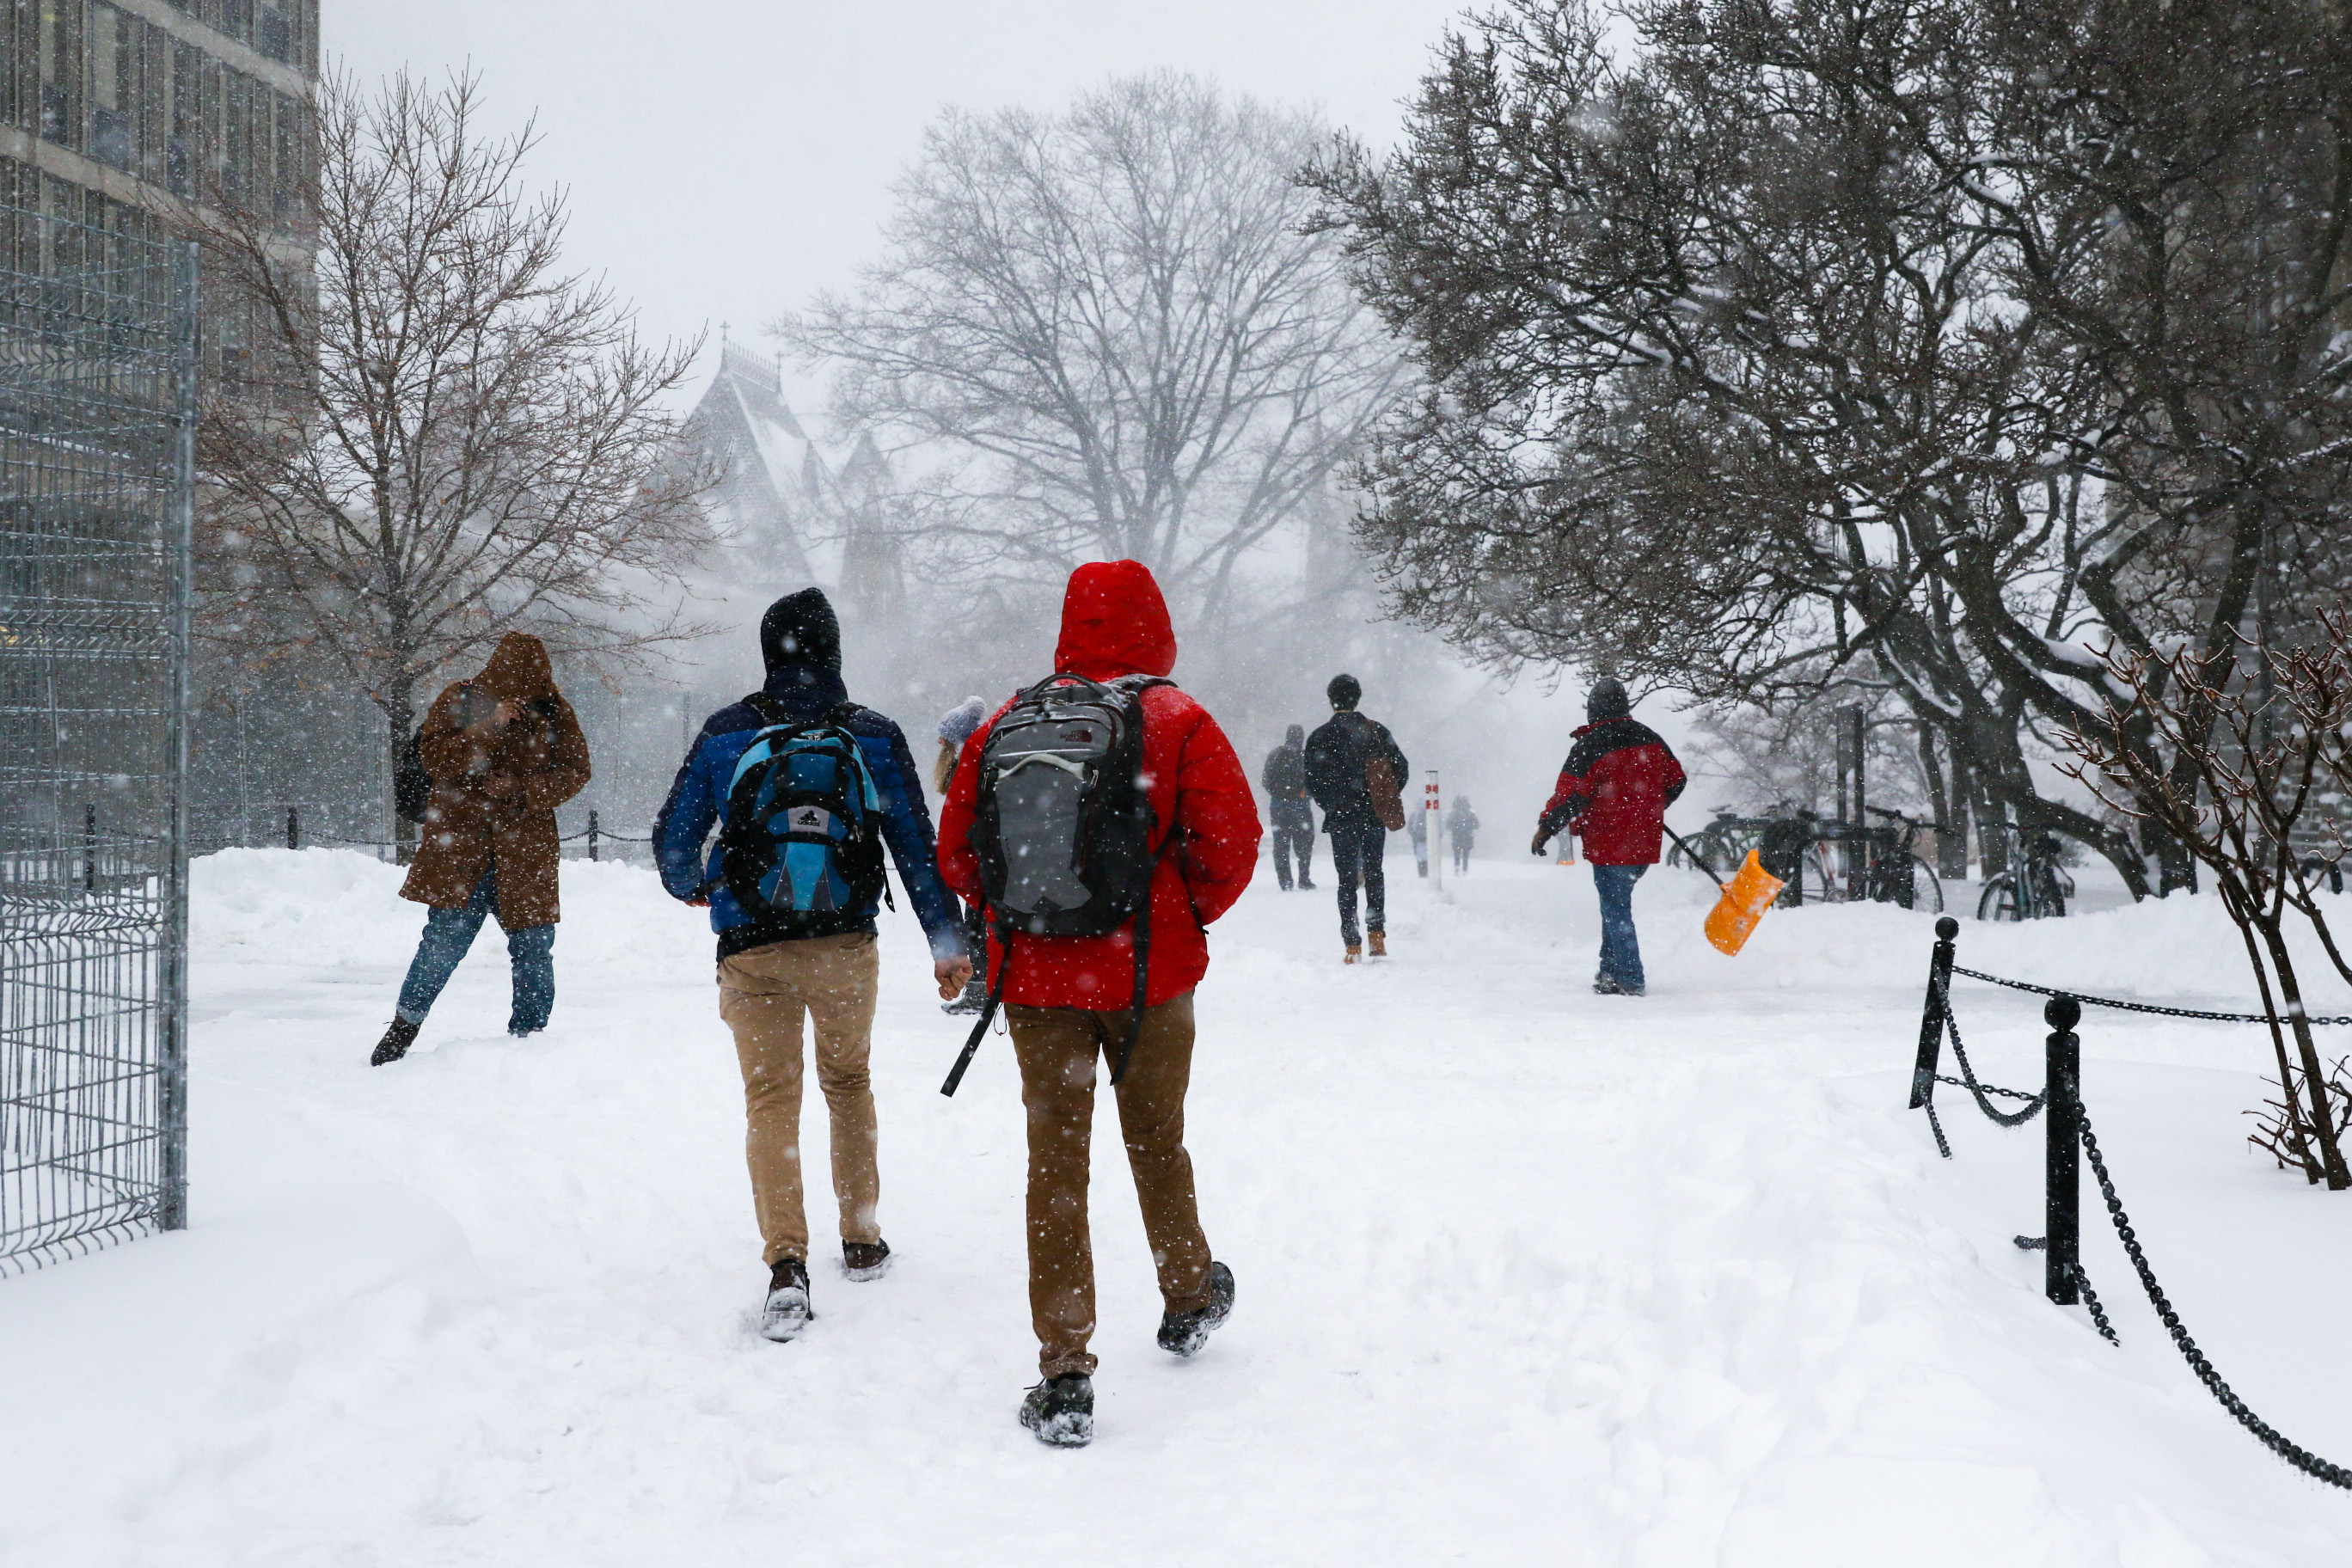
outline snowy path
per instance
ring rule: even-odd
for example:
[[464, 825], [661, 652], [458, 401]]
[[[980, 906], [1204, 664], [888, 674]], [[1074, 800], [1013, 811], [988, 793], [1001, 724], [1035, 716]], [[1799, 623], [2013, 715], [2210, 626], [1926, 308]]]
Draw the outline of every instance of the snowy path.
[[[1342, 971], [1327, 895], [1255, 890], [1215, 934], [1190, 1119], [1205, 1223], [1241, 1282], [1235, 1321], [1192, 1364], [1151, 1347], [1158, 1309], [1108, 1104], [1097, 1137], [1100, 1436], [1083, 1454], [1045, 1452], [1010, 1417], [1034, 1367], [1020, 1254], [1021, 1121], [1008, 1049], [992, 1040], [956, 1101], [935, 1092], [958, 1036], [926, 996], [909, 921], [887, 931], [876, 1065], [893, 1274], [870, 1286], [816, 1270], [817, 1326], [788, 1348], [750, 1331], [761, 1274], [740, 1164], [740, 1086], [711, 994], [708, 936], [638, 869], [567, 864], [556, 1026], [526, 1045], [501, 1037], [505, 965], [489, 943], [461, 972], [409, 1063], [364, 1068], [418, 922], [385, 868], [341, 852], [238, 851], [199, 866], [194, 1229], [0, 1285], [0, 1563], [18, 1565], [1194, 1563], [1710, 1565], [2337, 1564], [2352, 1560], [2352, 1500], [2294, 1478], [2227, 1422], [2169, 1350], [2095, 1215], [2085, 1259], [2126, 1339], [2119, 1353], [2038, 1297], [2038, 1264], [2007, 1239], [2039, 1226], [2040, 1130], [2005, 1134], [1951, 1104], [1958, 1160], [1946, 1164], [1901, 1100], [1928, 938], [1924, 919], [1877, 909], [1779, 913], [1735, 963], [1697, 941], [1706, 888], [1662, 871], [1638, 893], [1654, 994], [1641, 1003], [1590, 995], [1592, 902], [1583, 873], [1486, 861], [1443, 903], [1392, 857], [1394, 961]], [[2089, 1102], [2160, 1270], [2224, 1373], [2291, 1437], [2352, 1462], [2352, 1379], [2338, 1326], [2352, 1268], [2352, 1206], [2265, 1171], [2241, 1143], [2264, 1047], [2243, 1032], [2095, 1016], [2085, 1030]], [[1963, 936], [1963, 963], [2075, 984], [2235, 1002], [2239, 986], [2210, 900]], [[1980, 1069], [2032, 1084], [2040, 1028], [2031, 999], [1974, 989], [1961, 1002]], [[821, 1103], [811, 1089], [809, 1167], [823, 1171]]]

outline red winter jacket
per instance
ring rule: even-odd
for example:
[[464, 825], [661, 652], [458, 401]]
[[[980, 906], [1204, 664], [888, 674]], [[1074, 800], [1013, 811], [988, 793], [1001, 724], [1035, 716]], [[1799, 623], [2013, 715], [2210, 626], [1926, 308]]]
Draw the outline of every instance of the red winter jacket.
[[1596, 865], [1650, 865], [1659, 861], [1664, 809], [1682, 793], [1686, 782], [1683, 768], [1660, 736], [1632, 718], [1617, 718], [1582, 726], [1574, 731], [1575, 743], [1559, 776], [1556, 788], [1539, 820], [1540, 831], [1554, 836], [1573, 820], [1578, 823], [1586, 858]]
[[[1205, 927], [1238, 900], [1255, 872], [1262, 828], [1245, 773], [1226, 736], [1204, 709], [1173, 686], [1158, 686], [1141, 692], [1146, 789], [1163, 833], [1171, 820], [1178, 838], [1158, 868], [1152, 886], [1147, 1005], [1155, 1005], [1192, 990], [1208, 968]], [[1069, 581], [1055, 668], [1105, 682], [1129, 674], [1168, 675], [1178, 652], [1165, 601], [1148, 569], [1132, 560], [1080, 565]], [[1034, 1006], [1118, 1010], [1131, 1006], [1134, 983], [1133, 921], [1102, 937], [1054, 937], [1014, 932], [1006, 1001]], [[982, 898], [978, 856], [971, 840], [981, 755], [1008, 700], [966, 742], [941, 807], [938, 854], [940, 874], [953, 891], [975, 905]], [[1004, 960], [992, 931], [991, 975]]]

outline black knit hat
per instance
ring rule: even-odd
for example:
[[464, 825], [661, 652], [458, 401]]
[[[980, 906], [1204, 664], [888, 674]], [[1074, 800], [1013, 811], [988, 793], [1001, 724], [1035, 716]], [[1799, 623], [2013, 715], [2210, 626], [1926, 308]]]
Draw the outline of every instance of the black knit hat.
[[1628, 717], [1631, 706], [1625, 688], [1615, 678], [1604, 676], [1594, 684], [1588, 696], [1586, 709], [1588, 722], [1596, 722]]
[[1333, 678], [1327, 687], [1327, 695], [1331, 706], [1338, 710], [1354, 710], [1361, 698], [1361, 685], [1351, 674], [1342, 673]]
[[778, 599], [765, 613], [760, 627], [761, 646], [767, 671], [772, 677], [786, 667], [811, 667], [837, 674], [842, 665], [840, 625], [831, 604], [821, 589], [811, 587]]

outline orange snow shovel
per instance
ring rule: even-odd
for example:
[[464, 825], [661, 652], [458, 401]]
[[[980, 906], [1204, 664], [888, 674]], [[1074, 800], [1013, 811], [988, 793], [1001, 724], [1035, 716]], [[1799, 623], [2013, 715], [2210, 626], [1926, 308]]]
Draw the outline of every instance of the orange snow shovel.
[[1706, 919], [1704, 931], [1710, 943], [1727, 955], [1737, 955], [1786, 883], [1763, 869], [1757, 850], [1751, 849], [1728, 884], [1725, 883], [1689, 846], [1669, 828], [1665, 830], [1690, 860], [1715, 880], [1722, 890], [1718, 902]]

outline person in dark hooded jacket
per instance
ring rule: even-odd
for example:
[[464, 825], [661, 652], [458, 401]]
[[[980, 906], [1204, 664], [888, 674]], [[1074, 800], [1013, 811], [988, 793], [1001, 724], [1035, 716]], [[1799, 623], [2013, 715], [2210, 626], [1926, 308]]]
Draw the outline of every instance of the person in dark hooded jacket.
[[[1408, 762], [1387, 727], [1357, 711], [1362, 687], [1354, 676], [1343, 673], [1332, 679], [1326, 690], [1334, 716], [1311, 734], [1304, 750], [1308, 788], [1324, 815], [1324, 829], [1331, 837], [1345, 964], [1360, 962], [1367, 935], [1372, 957], [1386, 957], [1384, 859], [1387, 830], [1381, 815], [1383, 805], [1401, 814], [1401, 791], [1410, 773]], [[1382, 801], [1374, 801], [1375, 773], [1381, 773]], [[1358, 887], [1363, 893], [1362, 927], [1358, 924]]]
[[[1127, 1070], [1115, 1087], [1119, 1119], [1164, 1306], [1158, 1344], [1180, 1357], [1196, 1353], [1232, 1310], [1234, 1284], [1232, 1269], [1213, 1257], [1199, 1218], [1192, 1163], [1182, 1139], [1194, 1050], [1193, 992], [1209, 966], [1205, 926], [1227, 911], [1252, 879], [1262, 832], [1244, 765], [1212, 715], [1171, 682], [1140, 690], [1142, 781], [1164, 853], [1151, 874], [1142, 1015]], [[1136, 983], [1136, 921], [1102, 936], [1055, 936], [1013, 931], [1008, 947], [992, 931], [991, 956], [1021, 1075], [1029, 1152], [1026, 1211], [1031, 1305], [1042, 1376], [1020, 1408], [1021, 1423], [1049, 1445], [1078, 1447], [1092, 1437], [1096, 1290], [1087, 1211], [1089, 1147], [1098, 1063], [1127, 1044]], [[1165, 601], [1147, 567], [1133, 561], [1082, 564], [1068, 581], [1055, 670], [1096, 681], [1171, 674], [1178, 650]], [[940, 863], [949, 886], [969, 900], [984, 895], [975, 831], [989, 736], [1008, 702], [967, 743], [941, 813]]]
[[1574, 744], [1539, 820], [1531, 849], [1542, 857], [1550, 840], [1564, 829], [1579, 833], [1592, 869], [1602, 916], [1602, 944], [1593, 990], [1601, 994], [1643, 995], [1646, 986], [1630, 902], [1633, 885], [1660, 857], [1664, 813], [1684, 790], [1686, 777], [1670, 748], [1654, 731], [1631, 718], [1627, 692], [1617, 679], [1603, 677], [1587, 697], [1587, 723], [1574, 731]]
[[708, 908], [717, 938], [721, 1015], [734, 1037], [746, 1090], [748, 1161], [770, 1279], [761, 1332], [778, 1342], [796, 1337], [812, 1319], [799, 1139], [803, 1079], [803, 1014], [813, 1022], [818, 1078], [831, 1113], [833, 1173], [845, 1268], [853, 1280], [880, 1278], [890, 1254], [878, 1226], [877, 1123], [867, 1067], [879, 980], [875, 899], [822, 914], [761, 914], [744, 909], [721, 879], [721, 847], [704, 845], [723, 820], [738, 765], [763, 731], [827, 722], [853, 736], [880, 797], [881, 835], [930, 947], [940, 995], [953, 998], [971, 975], [952, 900], [937, 875], [933, 831], [916, 764], [900, 728], [884, 715], [849, 701], [842, 673], [840, 626], [826, 595], [813, 587], [778, 600], [763, 616], [760, 634], [767, 677], [761, 690], [711, 715], [678, 772], [652, 833], [664, 888], [681, 901]]
[[1296, 858], [1297, 888], [1309, 890], [1315, 887], [1310, 875], [1316, 832], [1311, 799], [1307, 784], [1304, 745], [1306, 732], [1302, 725], [1289, 725], [1284, 743], [1267, 753], [1259, 780], [1268, 797], [1274, 862], [1281, 889], [1289, 891], [1293, 886], [1292, 861]]
[[556, 687], [546, 649], [537, 637], [512, 632], [501, 639], [478, 676], [446, 688], [429, 709], [419, 733], [419, 754], [432, 783], [415, 855], [400, 896], [430, 906], [426, 927], [401, 992], [394, 1020], [373, 1054], [372, 1065], [388, 1065], [404, 1058], [441, 991], [493, 910], [506, 934], [512, 973], [511, 1035], [525, 1037], [547, 1026], [555, 996], [551, 951], [559, 914], [556, 807], [585, 788], [591, 775], [589, 752], [574, 711]]

